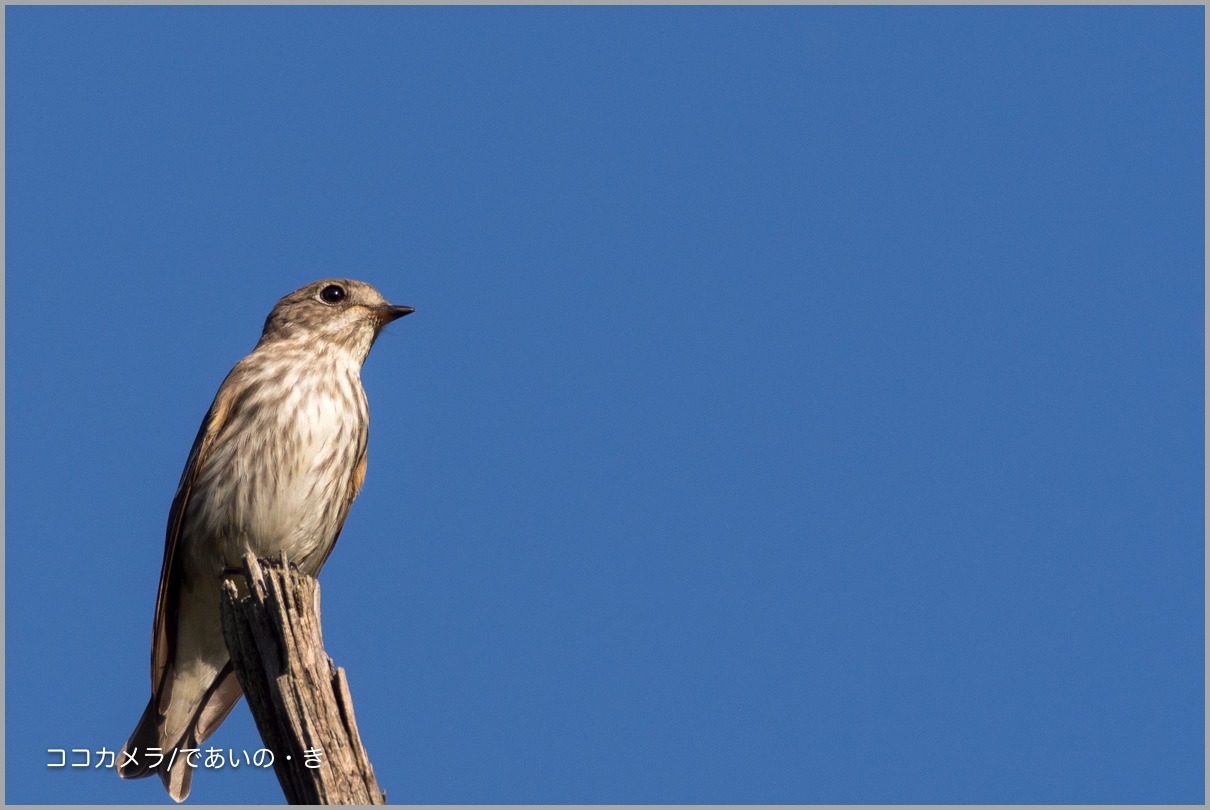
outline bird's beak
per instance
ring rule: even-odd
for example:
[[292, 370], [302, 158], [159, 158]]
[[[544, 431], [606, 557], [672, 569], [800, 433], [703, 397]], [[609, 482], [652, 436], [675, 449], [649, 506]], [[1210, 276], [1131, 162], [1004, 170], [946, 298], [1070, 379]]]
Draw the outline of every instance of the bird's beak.
[[373, 308], [373, 312], [379, 321], [384, 324], [388, 323], [411, 313], [415, 311], [414, 308], [406, 306], [383, 305]]

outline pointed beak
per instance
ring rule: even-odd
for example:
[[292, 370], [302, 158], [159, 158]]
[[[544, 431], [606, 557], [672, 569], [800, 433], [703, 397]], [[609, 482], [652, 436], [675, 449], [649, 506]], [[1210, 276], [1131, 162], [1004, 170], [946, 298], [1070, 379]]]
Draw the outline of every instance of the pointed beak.
[[414, 312], [414, 308], [406, 306], [384, 305], [373, 308], [376, 317], [383, 325]]

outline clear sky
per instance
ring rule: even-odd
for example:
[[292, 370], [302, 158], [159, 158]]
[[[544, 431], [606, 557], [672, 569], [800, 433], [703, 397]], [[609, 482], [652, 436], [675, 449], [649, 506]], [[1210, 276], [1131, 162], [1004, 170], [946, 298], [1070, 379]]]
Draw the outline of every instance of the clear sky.
[[[398, 802], [1202, 803], [1204, 798], [1203, 8], [161, 8], [7, 7], [6, 799], [11, 802], [164, 802], [158, 781], [124, 782], [108, 769], [49, 769], [47, 748], [120, 748], [147, 701], [150, 627], [169, 503], [199, 422], [227, 369], [251, 348], [278, 297], [323, 276], [359, 277], [417, 313], [386, 330], [363, 371], [373, 416], [368, 481], [321, 579], [327, 650], [348, 673], [362, 735], [388, 798]], [[245, 767], [197, 773], [191, 802], [280, 802], [273, 773]], [[226, 751], [261, 747], [242, 703], [211, 741]]]

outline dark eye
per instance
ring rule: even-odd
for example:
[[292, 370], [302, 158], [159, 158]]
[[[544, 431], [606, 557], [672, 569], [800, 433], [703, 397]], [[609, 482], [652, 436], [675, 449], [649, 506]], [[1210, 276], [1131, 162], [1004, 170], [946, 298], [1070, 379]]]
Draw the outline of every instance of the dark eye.
[[320, 292], [320, 296], [323, 301], [330, 304], [337, 304], [344, 300], [347, 296], [345, 288], [339, 285], [334, 284], [324, 287]]

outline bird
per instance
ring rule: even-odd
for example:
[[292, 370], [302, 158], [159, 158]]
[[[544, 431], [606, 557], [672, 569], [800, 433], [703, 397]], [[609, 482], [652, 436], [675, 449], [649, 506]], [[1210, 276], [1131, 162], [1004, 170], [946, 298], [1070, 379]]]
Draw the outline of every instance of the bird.
[[359, 373], [373, 343], [387, 324], [415, 311], [412, 307], [391, 305], [371, 284], [349, 279], [325, 279], [308, 284], [280, 299], [266, 318], [261, 336], [253, 350], [233, 367], [220, 386], [198, 431], [170, 507], [152, 631], [150, 700], [118, 758], [118, 774], [131, 780], [158, 774], [172, 799], [182, 803], [190, 792], [193, 768], [187, 750], [195, 749], [215, 731], [243, 695], [221, 634], [220, 591], [224, 573], [240, 567], [245, 552], [262, 559], [284, 553], [305, 573], [316, 576], [333, 549], [366, 474], [369, 412]]

